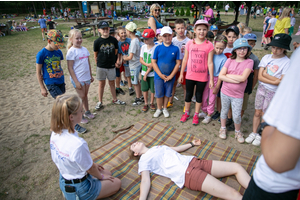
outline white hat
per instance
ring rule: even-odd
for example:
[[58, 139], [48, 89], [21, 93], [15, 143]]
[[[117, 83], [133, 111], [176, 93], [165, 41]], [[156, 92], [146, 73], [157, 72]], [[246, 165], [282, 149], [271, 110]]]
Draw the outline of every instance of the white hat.
[[172, 29], [168, 26], [164, 26], [161, 30], [161, 31], [160, 35], [163, 36], [165, 34], [173, 34]]

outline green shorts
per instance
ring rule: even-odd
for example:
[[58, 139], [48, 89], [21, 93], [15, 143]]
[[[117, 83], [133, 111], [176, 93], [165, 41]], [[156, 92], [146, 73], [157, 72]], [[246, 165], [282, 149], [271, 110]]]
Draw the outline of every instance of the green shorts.
[[142, 75], [141, 85], [141, 89], [143, 92], [147, 92], [150, 88], [151, 93], [155, 93], [154, 84], [154, 77], [147, 77], [146, 81], [143, 80], [144, 76]]
[[294, 31], [294, 26], [291, 26], [289, 29], [289, 34], [291, 37]]

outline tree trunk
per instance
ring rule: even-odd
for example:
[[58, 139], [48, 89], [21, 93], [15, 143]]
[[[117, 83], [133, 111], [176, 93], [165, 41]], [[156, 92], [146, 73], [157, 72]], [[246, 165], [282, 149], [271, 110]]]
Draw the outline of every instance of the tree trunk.
[[62, 5], [61, 1], [59, 1], [59, 5], [61, 10], [64, 11], [64, 9]]
[[84, 18], [84, 15], [82, 7], [82, 2], [81, 1], [77, 1], [78, 3], [79, 8], [82, 18]]
[[241, 1], [234, 1], [235, 7], [235, 13], [236, 11], [235, 19], [233, 23], [236, 23], [237, 25], [239, 13], [239, 7], [241, 3]]
[[248, 26], [249, 22], [251, 9], [252, 3], [252, 1], [246, 1], [247, 11], [246, 21], [245, 22], [246, 26]]
[[90, 15], [90, 11], [91, 13], [89, 6], [89, 1], [87, 1], [87, 17], [91, 16]]
[[35, 4], [33, 0], [32, 3], [34, 11], [35, 16], [37, 17], [37, 14]]

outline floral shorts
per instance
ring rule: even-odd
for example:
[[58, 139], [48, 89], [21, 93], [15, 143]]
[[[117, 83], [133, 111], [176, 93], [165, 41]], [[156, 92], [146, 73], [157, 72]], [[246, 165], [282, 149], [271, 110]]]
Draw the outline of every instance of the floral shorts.
[[265, 113], [272, 99], [275, 94], [276, 93], [272, 91], [265, 88], [263, 85], [259, 84], [256, 94], [255, 103], [255, 109], [257, 110], [261, 110]]

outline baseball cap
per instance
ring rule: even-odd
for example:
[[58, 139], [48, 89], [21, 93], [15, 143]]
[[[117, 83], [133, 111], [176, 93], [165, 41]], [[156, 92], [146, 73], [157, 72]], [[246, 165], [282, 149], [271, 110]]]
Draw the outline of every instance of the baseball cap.
[[155, 36], [155, 34], [153, 30], [151, 29], [145, 29], [143, 32], [142, 37], [145, 38], [154, 38]]
[[212, 31], [208, 31], [207, 36], [207, 38], [214, 38], [214, 35]]
[[237, 35], [239, 35], [239, 30], [237, 26], [231, 26], [226, 29], [226, 34], [227, 34], [229, 30], [233, 30], [236, 34]]
[[125, 30], [126, 29], [131, 32], [135, 32], [133, 31], [137, 29], [137, 25], [135, 23], [131, 22], [130, 22], [125, 26]]
[[140, 31], [136, 31], [135, 35], [139, 37], [142, 37], [142, 35]]
[[160, 35], [163, 36], [165, 34], [173, 34], [172, 29], [168, 26], [164, 26], [161, 30], [161, 31]]
[[248, 43], [247, 39], [244, 38], [240, 38], [238, 39], [233, 43], [233, 47], [232, 52], [237, 49], [243, 47], [248, 47], [249, 50], [253, 49], [252, 48]]
[[59, 49], [64, 47], [63, 39], [63, 35], [62, 35], [61, 31], [53, 29], [52, 28], [49, 32], [48, 30], [47, 37], [48, 39], [54, 42], [54, 43]]
[[290, 36], [286, 34], [276, 34], [271, 42], [272, 43], [267, 44], [267, 46], [275, 46], [281, 48], [290, 50], [290, 44], [292, 40], [291, 36]]
[[115, 28], [114, 27], [110, 27], [110, 33], [109, 31], [110, 34], [115, 33]]
[[257, 41], [257, 36], [256, 35], [252, 33], [247, 33], [249, 34], [246, 34], [242, 37], [248, 40], [252, 40]]
[[212, 25], [210, 28], [210, 31], [218, 30], [218, 27], [216, 25]]
[[98, 27], [98, 29], [102, 29], [108, 27], [109, 27], [109, 26], [108, 22], [104, 21], [100, 21], [102, 22], [99, 22]]
[[205, 20], [201, 20], [201, 18], [199, 21], [198, 19], [194, 25], [194, 29], [196, 26], [197, 25], [202, 24], [207, 26], [208, 27], [209, 27], [209, 23]]

